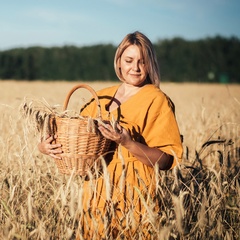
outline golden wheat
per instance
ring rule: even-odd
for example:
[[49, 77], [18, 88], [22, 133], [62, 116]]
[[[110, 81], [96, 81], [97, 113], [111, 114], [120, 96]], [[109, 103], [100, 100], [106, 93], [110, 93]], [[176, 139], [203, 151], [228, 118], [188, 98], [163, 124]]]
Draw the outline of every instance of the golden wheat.
[[[145, 239], [143, 226], [147, 226], [152, 239], [239, 239], [240, 235], [239, 205], [240, 201], [239, 175], [240, 157], [240, 85], [232, 85], [167, 84], [162, 84], [162, 88], [172, 99], [176, 106], [176, 115], [181, 132], [184, 137], [184, 150], [183, 162], [171, 171], [165, 172], [159, 172], [156, 168], [157, 180], [156, 199], [148, 198], [148, 209], [136, 233], [132, 235], [132, 239]], [[52, 159], [40, 154], [37, 149], [37, 144], [39, 140], [39, 133], [32, 130], [23, 118], [19, 111], [19, 106], [26, 96], [41, 99], [43, 96], [50, 106], [61, 105], [67, 92], [76, 83], [60, 82], [39, 82], [31, 83], [27, 82], [1, 81], [0, 98], [0, 113], [1, 117], [0, 128], [1, 133], [0, 139], [0, 236], [5, 239], [74, 239], [80, 218], [84, 218], [81, 199], [83, 194], [82, 186], [83, 180], [75, 175], [65, 176], [59, 174]], [[88, 83], [95, 89], [100, 89], [113, 83]], [[151, 201], [159, 201], [160, 212], [156, 213], [151, 206]], [[125, 217], [129, 223], [128, 228], [134, 223], [131, 210]], [[73, 100], [73, 109], [80, 109], [80, 104], [78, 100]], [[81, 94], [75, 99], [88, 99], [87, 94]], [[110, 219], [105, 219], [106, 231], [108, 228]], [[97, 222], [93, 219], [93, 223], [97, 226]], [[97, 235], [92, 239], [100, 239]], [[108, 209], [112, 209], [111, 202]]]

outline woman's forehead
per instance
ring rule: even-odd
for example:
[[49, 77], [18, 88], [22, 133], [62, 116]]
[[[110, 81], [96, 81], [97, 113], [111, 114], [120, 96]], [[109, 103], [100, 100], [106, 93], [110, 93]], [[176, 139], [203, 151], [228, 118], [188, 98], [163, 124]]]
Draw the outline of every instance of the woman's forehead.
[[132, 57], [137, 57], [141, 58], [142, 56], [142, 52], [140, 48], [138, 47], [140, 46], [134, 45], [130, 45], [123, 51], [122, 56], [129, 57], [134, 58]]

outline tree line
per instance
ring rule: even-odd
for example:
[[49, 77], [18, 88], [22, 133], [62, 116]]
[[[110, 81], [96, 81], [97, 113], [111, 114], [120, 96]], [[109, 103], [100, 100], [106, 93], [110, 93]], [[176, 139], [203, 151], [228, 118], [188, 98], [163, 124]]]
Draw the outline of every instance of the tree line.
[[[39, 46], [26, 48], [16, 48], [4, 51], [0, 51], [0, 79], [31, 80], [65, 80], [72, 81], [117, 80], [114, 70], [113, 62], [116, 46], [109, 44], [100, 44], [96, 45], [79, 47], [75, 46], [51, 47], [48, 48]], [[215, 37], [191, 41], [180, 38], [158, 40], [154, 45], [157, 55], [160, 68], [160, 72], [162, 81], [186, 82], [219, 82], [240, 83], [240, 39], [236, 37], [228, 37], [217, 36]]]

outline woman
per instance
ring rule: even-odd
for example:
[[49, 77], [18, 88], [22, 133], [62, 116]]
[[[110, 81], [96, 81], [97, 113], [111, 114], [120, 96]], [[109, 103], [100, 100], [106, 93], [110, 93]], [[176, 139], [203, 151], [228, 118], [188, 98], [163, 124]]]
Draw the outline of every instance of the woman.
[[[97, 92], [102, 109], [102, 116], [104, 120], [116, 119], [118, 123], [114, 128], [111, 124], [99, 125], [99, 129], [104, 137], [110, 139], [116, 143], [116, 148], [111, 160], [107, 166], [107, 171], [102, 176], [89, 182], [84, 182], [83, 205], [85, 211], [81, 218], [79, 229], [79, 234], [89, 238], [98, 233], [103, 238], [118, 234], [125, 236], [136, 237], [141, 231], [142, 237], [147, 237], [151, 218], [149, 209], [152, 209], [152, 213], [157, 213], [157, 200], [155, 202], [157, 174], [156, 169], [165, 170], [172, 169], [182, 158], [182, 146], [178, 126], [174, 114], [173, 104], [167, 96], [159, 89], [160, 79], [157, 61], [152, 43], [145, 35], [139, 32], [134, 32], [126, 36], [117, 48], [114, 61], [115, 72], [121, 82], [120, 85], [107, 88]], [[39, 150], [43, 153], [54, 157], [61, 152], [60, 146], [52, 143], [55, 137], [50, 137], [39, 144]], [[94, 115], [96, 111], [96, 105], [93, 100], [81, 110], [81, 115]]]

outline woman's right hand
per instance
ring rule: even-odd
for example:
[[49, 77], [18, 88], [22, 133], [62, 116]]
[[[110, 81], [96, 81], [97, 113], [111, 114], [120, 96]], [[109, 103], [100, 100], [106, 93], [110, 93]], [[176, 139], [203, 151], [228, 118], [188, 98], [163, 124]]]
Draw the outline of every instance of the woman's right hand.
[[56, 155], [56, 154], [60, 154], [62, 153], [61, 144], [55, 144], [55, 141], [57, 137], [56, 135], [52, 136], [47, 136], [47, 138], [46, 139], [42, 139], [42, 141], [38, 144], [38, 148], [40, 152], [46, 155], [48, 155], [52, 157], [52, 158], [61, 159], [61, 157]]

